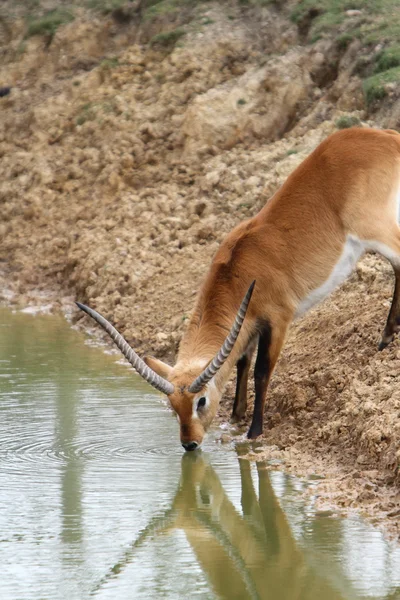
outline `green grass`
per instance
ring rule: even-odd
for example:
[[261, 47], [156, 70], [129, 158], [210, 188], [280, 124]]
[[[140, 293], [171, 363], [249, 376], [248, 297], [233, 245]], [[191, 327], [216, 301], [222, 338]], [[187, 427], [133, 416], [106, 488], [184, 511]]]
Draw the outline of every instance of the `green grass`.
[[[311, 44], [324, 37], [336, 39], [338, 47], [344, 51], [354, 39], [359, 39], [363, 45], [360, 51], [359, 68], [358, 73], [364, 78], [363, 83], [364, 94], [368, 106], [375, 105], [377, 101], [387, 96], [386, 84], [399, 81], [400, 53], [400, 5], [399, 0], [299, 0], [290, 14], [293, 22], [297, 23], [300, 31]], [[347, 10], [360, 10], [360, 15], [346, 15]], [[379, 44], [383, 48], [377, 53], [374, 48]]]
[[100, 65], [99, 65], [102, 69], [109, 70], [119, 66], [119, 61], [118, 57], [110, 57], [112, 58], [107, 58], [101, 61]]
[[64, 24], [72, 22], [74, 20], [74, 16], [69, 10], [59, 8], [47, 12], [41, 17], [28, 19], [27, 28], [25, 34], [25, 39], [37, 35], [48, 35], [53, 37], [59, 27]]
[[93, 103], [89, 102], [82, 105], [80, 114], [77, 116], [76, 120], [76, 124], [79, 125], [83, 125], [86, 121], [90, 121], [95, 119], [96, 115]]
[[118, 9], [122, 7], [126, 2], [126, 0], [87, 0], [86, 5], [89, 8], [93, 10], [101, 13], [105, 15], [109, 14]]
[[187, 32], [182, 28], [177, 28], [177, 29], [167, 32], [160, 33], [156, 35], [150, 40], [150, 44], [153, 46], [171, 47]]
[[[400, 39], [400, 12], [398, 0], [300, 0], [292, 11], [291, 16], [292, 21], [300, 25], [309, 19], [310, 28], [308, 34], [310, 40], [315, 36], [336, 32], [340, 37], [346, 34], [361, 38], [364, 43], [375, 43]], [[346, 15], [346, 10], [356, 9], [361, 11], [361, 15], [354, 17]], [[345, 36], [344, 40], [349, 41]]]
[[341, 49], [346, 49], [349, 44], [355, 39], [355, 35], [353, 34], [348, 33], [344, 33], [337, 36], [336, 41], [338, 45]]
[[336, 120], [335, 124], [338, 129], [344, 129], [353, 127], [362, 125], [361, 124], [361, 122], [359, 118], [355, 116], [349, 115], [343, 115]]
[[384, 98], [387, 94], [385, 84], [392, 83], [400, 83], [400, 67], [395, 67], [374, 75], [364, 80], [363, 85], [363, 89], [367, 105], [370, 105], [377, 100]]
[[154, 2], [146, 2], [147, 6], [143, 13], [143, 17], [144, 21], [147, 21], [173, 14], [179, 12], [180, 6], [183, 2], [179, 0], [157, 0]]
[[[376, 58], [375, 69], [374, 68], [375, 73], [383, 72], [390, 69], [394, 67], [400, 66], [400, 45], [397, 44], [384, 49], [378, 53]], [[400, 5], [399, 8], [400, 11]]]

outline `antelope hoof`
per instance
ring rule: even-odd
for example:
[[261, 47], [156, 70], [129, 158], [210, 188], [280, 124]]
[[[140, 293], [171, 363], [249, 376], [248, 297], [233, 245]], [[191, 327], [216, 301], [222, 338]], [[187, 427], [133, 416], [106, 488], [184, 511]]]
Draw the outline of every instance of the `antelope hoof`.
[[393, 340], [394, 339], [394, 335], [386, 335], [384, 334], [378, 347], [378, 350], [381, 351], [385, 349]]
[[245, 412], [243, 413], [232, 413], [230, 421], [233, 423], [237, 423], [241, 421], [242, 421], [245, 416]]
[[254, 426], [252, 425], [249, 430], [247, 436], [248, 439], [255, 439], [261, 435], [262, 435], [263, 431], [262, 426]]

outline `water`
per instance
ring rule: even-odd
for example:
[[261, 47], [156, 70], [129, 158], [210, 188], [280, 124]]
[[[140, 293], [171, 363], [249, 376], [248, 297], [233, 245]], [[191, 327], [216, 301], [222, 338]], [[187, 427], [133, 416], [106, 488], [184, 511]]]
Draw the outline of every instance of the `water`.
[[301, 491], [317, 482], [304, 482], [238, 458], [243, 449], [231, 450], [220, 446], [211, 433], [203, 451], [186, 454], [180, 448], [177, 423], [159, 397], [129, 369], [115, 362], [116, 358], [84, 343], [86, 339], [55, 317], [35, 317], [2, 309], [0, 315], [0, 594], [1, 600], [82, 600], [91, 598], [116, 600], [245, 599], [289, 600], [400, 599], [400, 548], [385, 542], [380, 533], [358, 519], [341, 519], [317, 516], [302, 500]]

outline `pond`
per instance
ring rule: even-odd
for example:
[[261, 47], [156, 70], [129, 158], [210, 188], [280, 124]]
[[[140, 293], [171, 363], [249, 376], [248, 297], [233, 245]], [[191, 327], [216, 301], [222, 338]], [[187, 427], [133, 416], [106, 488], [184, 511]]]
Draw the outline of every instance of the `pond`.
[[116, 356], [105, 353], [69, 327], [62, 318], [24, 314], [0, 309], [0, 596], [2, 600], [165, 599], [258, 599], [279, 600], [400, 599], [400, 548], [385, 541], [380, 533], [358, 518], [346, 519], [317, 515], [301, 496], [306, 485], [318, 486], [315, 480], [303, 481], [240, 458], [244, 448], [228, 449], [217, 442], [218, 431], [211, 432], [201, 452], [184, 453], [179, 441], [178, 425], [165, 404], [132, 370], [116, 362]]

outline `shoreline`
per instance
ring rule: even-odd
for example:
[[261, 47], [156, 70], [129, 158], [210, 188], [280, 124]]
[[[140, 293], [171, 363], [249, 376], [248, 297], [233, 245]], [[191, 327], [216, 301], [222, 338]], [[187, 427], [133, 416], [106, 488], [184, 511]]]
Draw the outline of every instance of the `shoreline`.
[[[306, 446], [297, 440], [294, 444], [283, 448], [276, 444], [268, 442], [269, 434], [266, 417], [264, 422], [265, 430], [263, 436], [252, 442], [248, 442], [250, 450], [241, 457], [253, 461], [267, 461], [269, 470], [279, 470], [303, 479], [318, 479], [317, 493], [312, 500], [316, 512], [336, 516], [359, 515], [381, 531], [387, 540], [400, 542], [400, 510], [399, 491], [395, 483], [390, 482], [390, 475], [376, 468], [364, 468], [356, 462], [341, 461], [338, 447], [324, 452], [311, 440]], [[122, 361], [128, 364], [103, 331], [95, 326], [89, 327], [76, 318], [80, 313], [74, 309], [74, 302], [71, 296], [59, 297], [56, 291], [41, 292], [36, 296], [32, 291], [28, 294], [30, 301], [28, 305], [22, 306], [18, 293], [7, 293], [8, 301], [5, 301], [4, 286], [0, 306], [36, 316], [42, 314], [61, 315], [71, 327], [80, 331], [95, 342], [96, 346], [121, 357]], [[246, 418], [241, 424], [231, 424], [229, 418], [234, 390], [234, 382], [230, 381], [227, 387], [214, 424], [218, 431], [218, 442], [226, 446], [232, 446], [236, 443], [247, 443], [246, 436], [251, 414], [251, 405], [248, 410]], [[311, 495], [315, 495], [315, 487], [309, 486], [303, 494], [311, 501]]]

